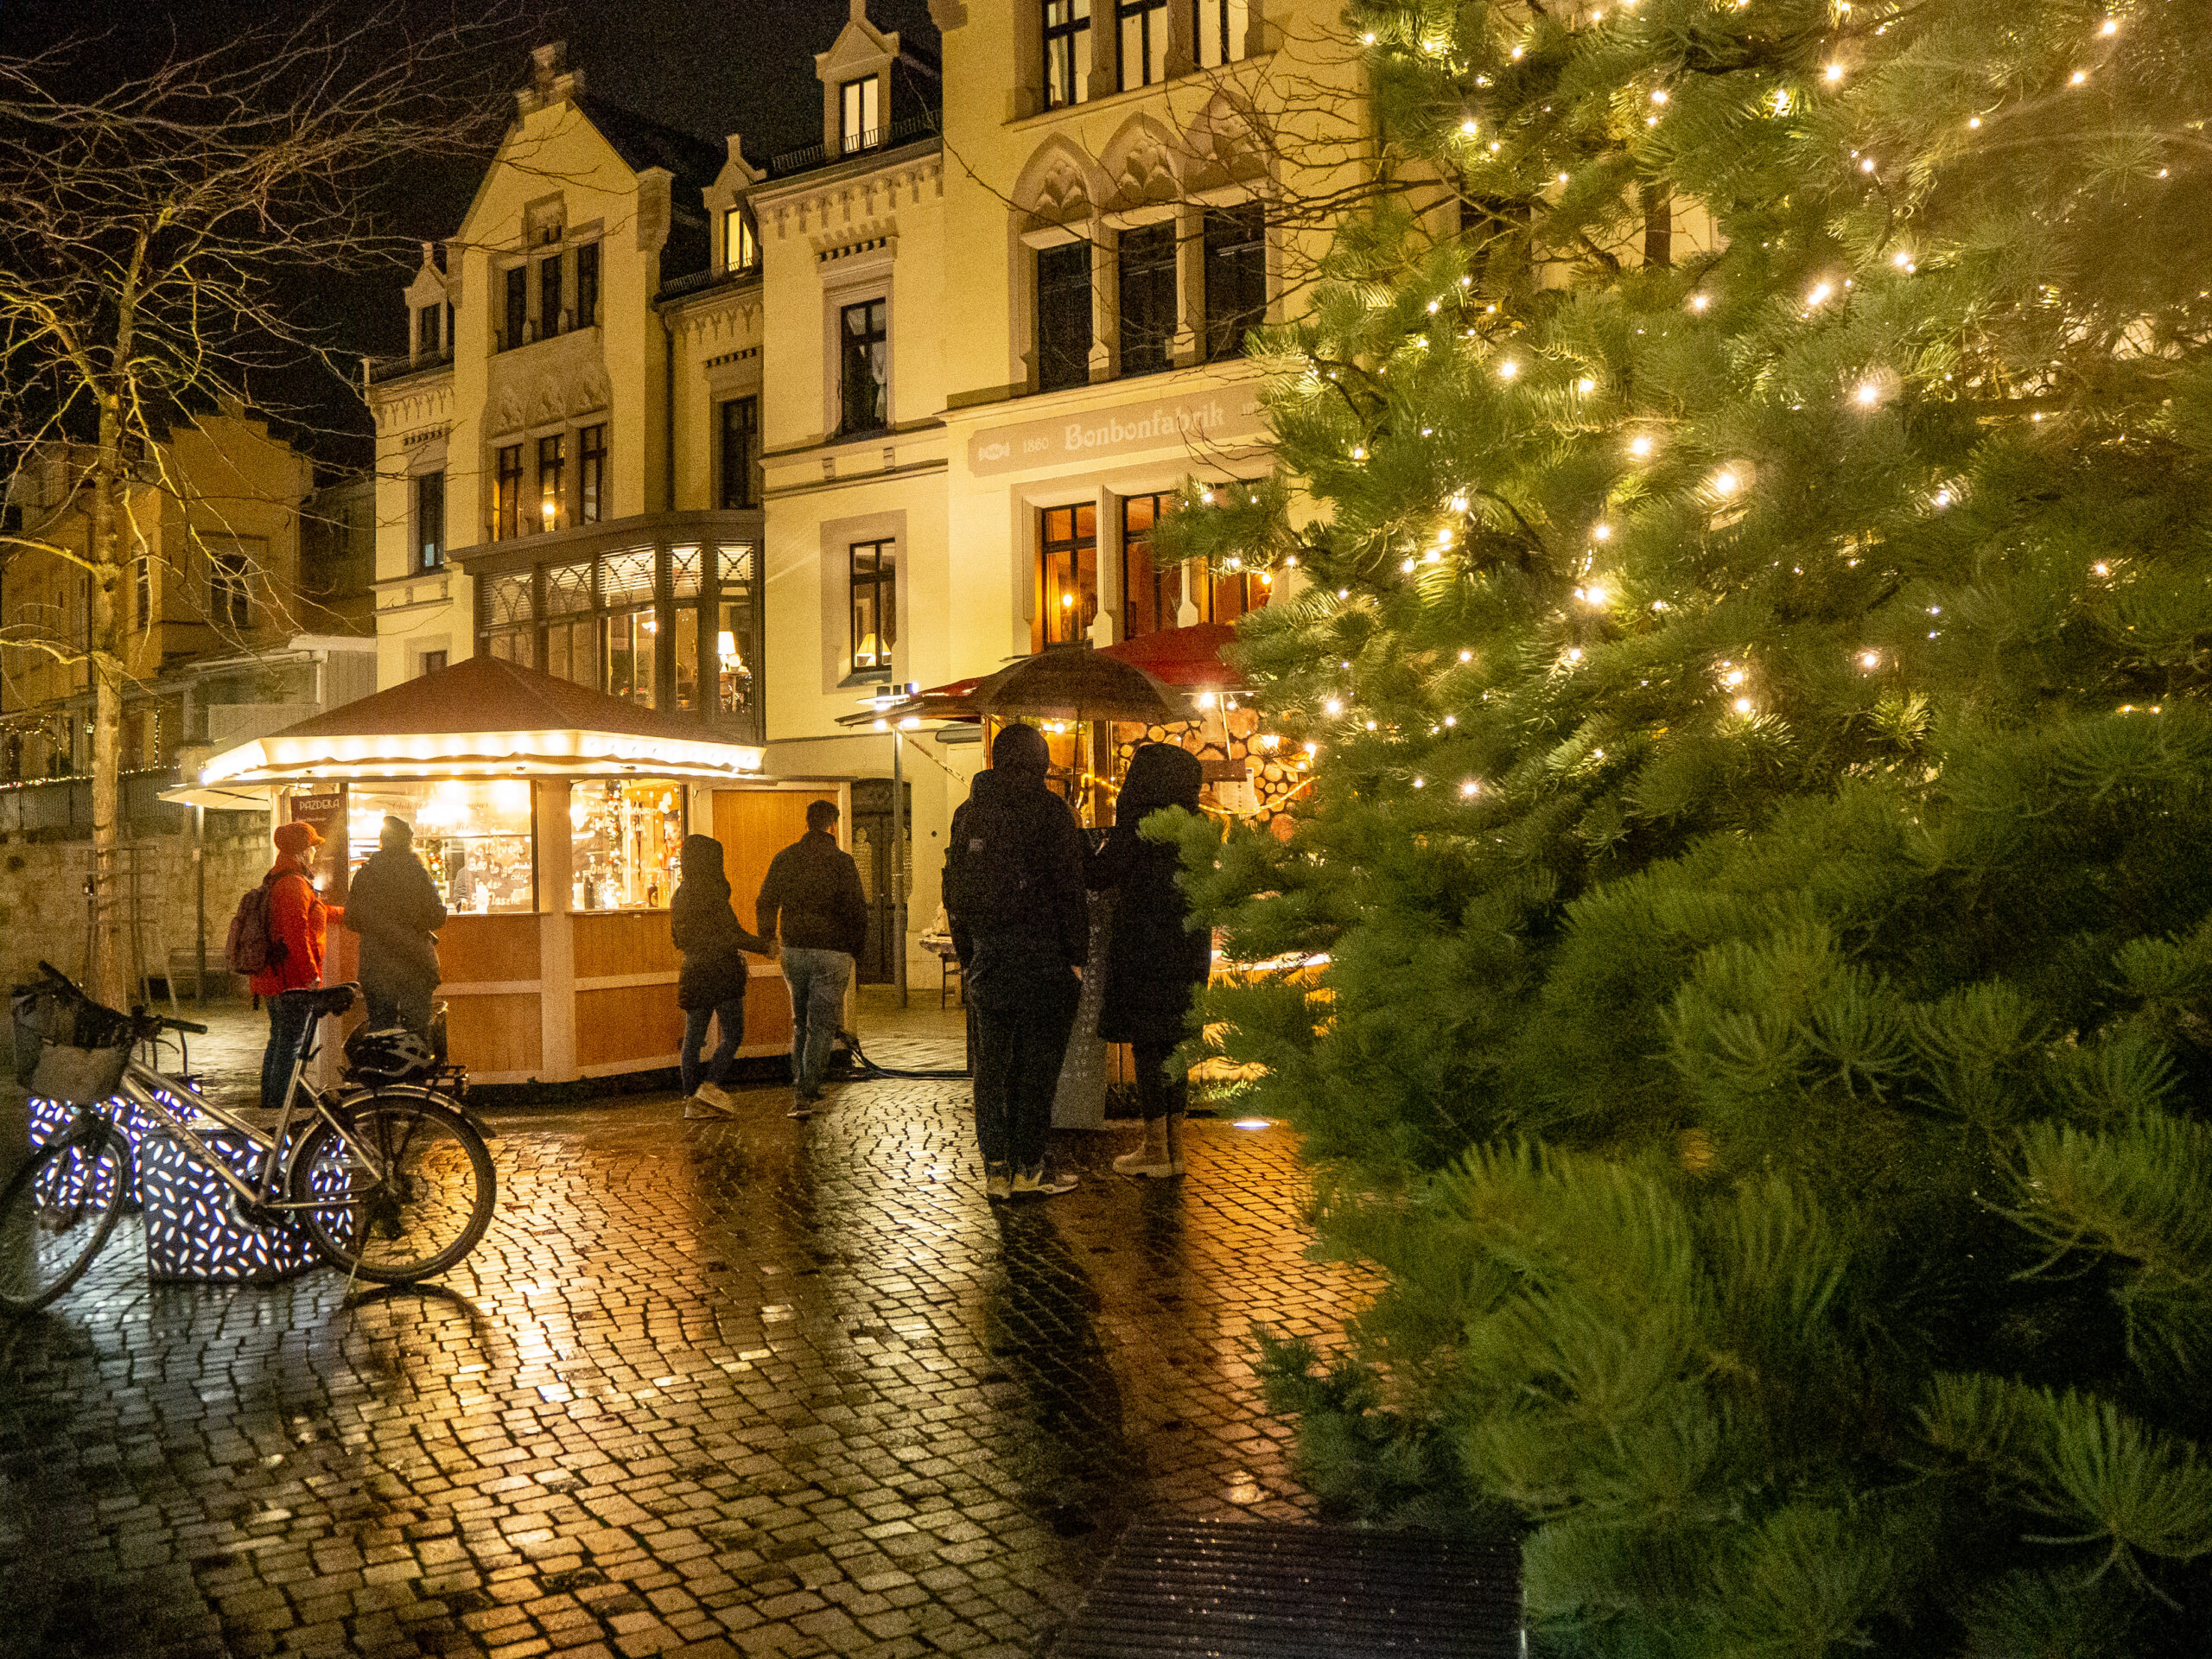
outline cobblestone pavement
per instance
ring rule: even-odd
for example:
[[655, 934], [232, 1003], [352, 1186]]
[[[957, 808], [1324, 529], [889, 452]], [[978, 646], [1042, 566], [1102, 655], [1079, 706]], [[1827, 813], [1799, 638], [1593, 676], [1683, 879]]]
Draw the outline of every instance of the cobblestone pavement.
[[[50, 1314], [0, 1329], [0, 1651], [13, 1656], [314, 1653], [1030, 1655], [1044, 1648], [1122, 1525], [1141, 1514], [1297, 1518], [1311, 1508], [1287, 1467], [1287, 1433], [1256, 1402], [1248, 1335], [1254, 1324], [1329, 1341], [1363, 1292], [1351, 1271], [1305, 1261], [1304, 1185], [1287, 1131], [1194, 1124], [1184, 1181], [1130, 1183], [1106, 1167], [1128, 1134], [1058, 1136], [1084, 1185], [1050, 1202], [993, 1205], [984, 1198], [963, 1084], [886, 1080], [849, 1085], [810, 1122], [785, 1118], [786, 1090], [748, 1089], [735, 1120], [686, 1123], [665, 1094], [585, 1109], [497, 1114], [500, 1210], [483, 1245], [440, 1285], [357, 1297], [329, 1272], [270, 1288], [149, 1287], [143, 1258], [115, 1247]], [[913, 1021], [868, 1043], [880, 1063], [912, 1065], [957, 1056], [957, 1025]]]

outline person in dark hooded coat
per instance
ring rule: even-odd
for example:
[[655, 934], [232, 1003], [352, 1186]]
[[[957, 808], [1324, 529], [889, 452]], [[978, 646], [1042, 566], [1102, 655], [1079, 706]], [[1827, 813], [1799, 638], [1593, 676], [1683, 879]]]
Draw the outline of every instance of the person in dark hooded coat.
[[382, 824], [378, 851], [368, 858], [353, 880], [340, 922], [360, 937], [358, 976], [366, 1002], [369, 1027], [380, 1030], [398, 1025], [426, 1039], [429, 1038], [433, 994], [442, 977], [435, 931], [447, 921], [448, 909], [429, 874], [412, 849], [412, 827], [397, 817], [387, 816]]
[[1198, 758], [1177, 746], [1148, 742], [1136, 749], [1116, 803], [1115, 823], [1086, 870], [1089, 887], [1116, 893], [1098, 1026], [1103, 1040], [1131, 1044], [1145, 1130], [1140, 1147], [1115, 1160], [1116, 1170], [1133, 1176], [1165, 1177], [1185, 1173], [1179, 1136], [1188, 1096], [1185, 1077], [1166, 1071], [1167, 1056], [1184, 1040], [1194, 993], [1209, 977], [1211, 933], [1190, 928], [1176, 845], [1142, 839], [1138, 828], [1149, 815], [1170, 805], [1198, 811], [1204, 771]]
[[1065, 801], [1048, 787], [1049, 747], [1036, 728], [1018, 724], [1001, 729], [993, 747], [991, 769], [980, 773], [953, 820], [946, 858], [944, 898], [966, 998], [976, 1013], [974, 1108], [989, 1198], [1049, 1196], [1076, 1185], [1073, 1177], [1045, 1168], [1052, 1103], [1081, 994], [1077, 970], [1089, 954], [1089, 918], [1084, 888], [1082, 836]]
[[[774, 957], [777, 944], [743, 929], [734, 911], [721, 842], [708, 836], [687, 836], [680, 849], [680, 881], [671, 904], [672, 940], [682, 958], [677, 983], [677, 1001], [686, 1018], [679, 1062], [687, 1117], [732, 1112], [737, 1103], [727, 1090], [732, 1062], [744, 1033], [744, 1001], [749, 973], [747, 951]], [[700, 1058], [710, 1019], [719, 1027], [719, 1041], [702, 1079]]]

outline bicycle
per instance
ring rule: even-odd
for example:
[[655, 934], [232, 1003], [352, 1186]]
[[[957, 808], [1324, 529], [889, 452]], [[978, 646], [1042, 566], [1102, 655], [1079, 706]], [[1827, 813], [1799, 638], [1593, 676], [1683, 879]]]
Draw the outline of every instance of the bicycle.
[[[276, 1124], [264, 1128], [203, 1097], [193, 1083], [129, 1057], [142, 1044], [151, 1049], [163, 1032], [205, 1033], [207, 1027], [136, 1009], [127, 1016], [104, 1008], [44, 962], [35, 989], [65, 1005], [81, 1024], [111, 1039], [89, 1046], [121, 1057], [112, 1085], [105, 1072], [78, 1100], [97, 1090], [100, 1105], [83, 1107], [16, 1171], [0, 1197], [0, 1311], [25, 1313], [51, 1304], [88, 1270], [130, 1204], [130, 1143], [111, 1119], [117, 1103], [128, 1102], [164, 1129], [229, 1187], [235, 1217], [259, 1228], [296, 1220], [321, 1258], [357, 1277], [386, 1284], [412, 1282], [448, 1269], [477, 1244], [496, 1204], [494, 1173], [484, 1137], [456, 1102], [420, 1081], [343, 1084], [324, 1091], [305, 1082], [322, 1017], [348, 1012], [358, 989], [352, 984], [280, 992], [306, 1013]], [[253, 1173], [243, 1177], [196, 1132], [192, 1114], [245, 1138], [253, 1153]]]

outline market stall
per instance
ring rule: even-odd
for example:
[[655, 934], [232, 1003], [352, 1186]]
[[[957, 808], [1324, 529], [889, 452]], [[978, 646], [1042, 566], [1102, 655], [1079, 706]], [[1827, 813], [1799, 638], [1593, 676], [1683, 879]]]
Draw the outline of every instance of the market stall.
[[[321, 866], [327, 897], [341, 905], [347, 880], [374, 849], [384, 817], [402, 817], [449, 912], [438, 940], [452, 1054], [480, 1082], [561, 1081], [674, 1066], [682, 1032], [667, 911], [677, 882], [678, 850], [687, 831], [713, 832], [722, 810], [715, 792], [758, 779], [761, 750], [718, 738], [696, 718], [659, 713], [500, 659], [479, 656], [213, 756], [200, 772], [200, 789], [263, 790], [278, 819], [315, 817], [329, 844]], [[766, 957], [754, 959], [743, 1052], [773, 1054], [787, 1048], [791, 1014], [780, 973]], [[353, 935], [334, 924], [325, 978], [339, 982], [354, 973]]]

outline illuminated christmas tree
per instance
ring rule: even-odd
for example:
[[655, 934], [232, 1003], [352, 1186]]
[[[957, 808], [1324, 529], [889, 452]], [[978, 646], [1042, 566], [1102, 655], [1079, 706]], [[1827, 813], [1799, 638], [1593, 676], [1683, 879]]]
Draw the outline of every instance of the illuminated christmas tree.
[[2212, 1627], [2212, 32], [2200, 6], [1971, 1], [1644, 0], [1542, 7], [1354, 4], [1401, 200], [1344, 230], [1306, 322], [1278, 334], [1271, 404], [1286, 480], [1178, 514], [1178, 550], [1300, 569], [1305, 591], [1246, 620], [1243, 642], [1272, 727], [1314, 754], [1311, 808], [1293, 839], [1191, 836], [1194, 886], [1244, 959], [1326, 955], [1318, 982], [1275, 976], [1211, 994], [1230, 1055], [1269, 1067], [1252, 1103], [1297, 1123], [1325, 1169], [1324, 1235], [1388, 1276], [1341, 1369], [1278, 1350], [1274, 1385], [1323, 1491], [1374, 1518], [1512, 1516], [1525, 1525], [1529, 1616], [1547, 1651], [1614, 1655], [2182, 1655]]

